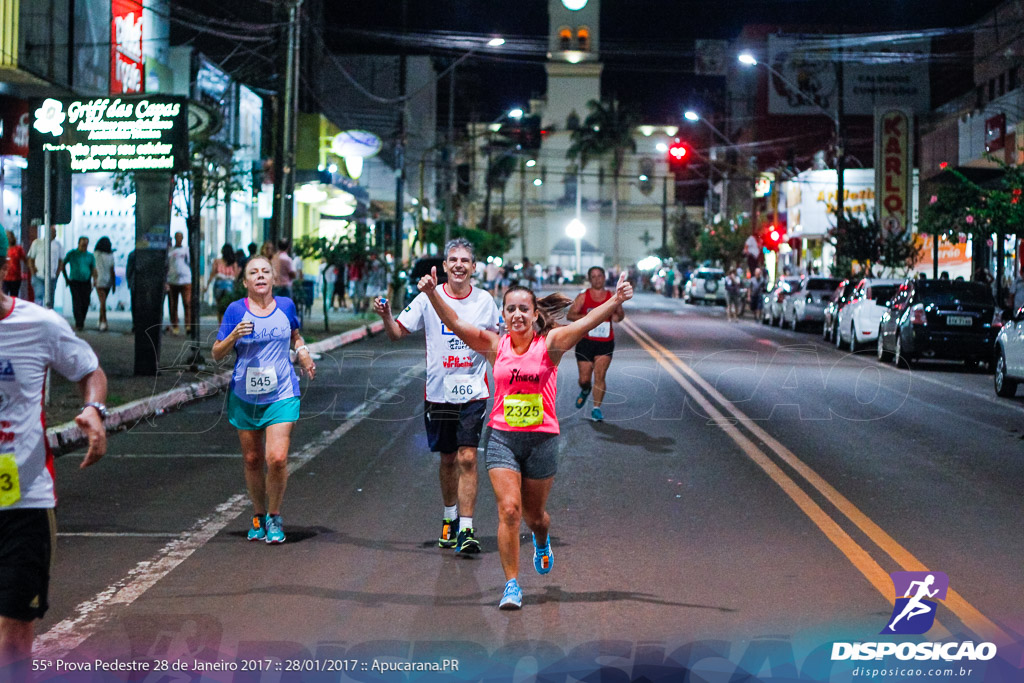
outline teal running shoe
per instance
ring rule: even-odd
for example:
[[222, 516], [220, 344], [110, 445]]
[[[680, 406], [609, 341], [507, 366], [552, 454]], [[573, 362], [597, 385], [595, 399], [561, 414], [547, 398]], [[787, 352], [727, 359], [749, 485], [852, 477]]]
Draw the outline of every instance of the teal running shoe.
[[516, 579], [514, 578], [507, 581], [505, 585], [503, 596], [499, 604], [499, 609], [504, 610], [516, 610], [521, 609], [522, 603], [522, 591]]
[[587, 388], [581, 389], [580, 393], [576, 399], [575, 405], [577, 409], [582, 408], [586, 401], [592, 388], [588, 387]]
[[550, 547], [550, 535], [548, 538], [548, 542], [546, 546], [542, 548], [538, 547], [536, 537], [534, 533], [533, 537], [534, 551], [534, 565], [537, 572], [542, 575], [550, 572], [553, 565], [553, 553]]
[[591, 415], [593, 420], [597, 422], [603, 422], [603, 414], [600, 408], [595, 408], [592, 409]]
[[252, 520], [251, 527], [248, 532], [247, 537], [247, 541], [254, 541], [265, 540], [266, 536], [266, 530], [264, 524], [264, 515], [253, 515]]
[[475, 537], [475, 532], [473, 528], [467, 528], [459, 531], [457, 538], [457, 543], [454, 551], [459, 554], [477, 554], [481, 552], [481, 548], [480, 544]]
[[266, 544], [280, 544], [285, 542], [285, 535], [283, 531], [281, 519], [281, 515], [272, 515], [268, 514], [266, 518]]

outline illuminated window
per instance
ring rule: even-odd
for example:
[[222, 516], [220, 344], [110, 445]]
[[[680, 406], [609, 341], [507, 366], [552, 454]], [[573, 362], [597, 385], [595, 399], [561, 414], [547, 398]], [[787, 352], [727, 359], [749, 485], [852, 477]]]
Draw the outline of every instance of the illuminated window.
[[589, 29], [585, 27], [582, 27], [577, 30], [577, 49], [581, 51], [590, 51], [590, 33]]
[[559, 28], [559, 36], [560, 50], [567, 51], [572, 49], [573, 34], [570, 28], [566, 27]]

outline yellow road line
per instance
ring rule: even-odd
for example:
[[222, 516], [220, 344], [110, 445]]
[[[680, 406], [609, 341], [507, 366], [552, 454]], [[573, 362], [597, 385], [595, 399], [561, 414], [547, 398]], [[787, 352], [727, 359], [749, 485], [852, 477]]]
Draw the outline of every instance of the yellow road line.
[[[674, 360], [674, 356], [657, 348], [639, 335], [636, 326], [625, 321], [621, 324], [638, 344], [648, 352], [654, 359], [706, 412], [715, 424], [727, 434], [793, 501], [885, 599], [891, 604], [895, 604], [891, 579], [888, 573], [802, 489], [752, 441], [738, 429], [735, 423], [715, 408], [667, 359]], [[938, 640], [950, 637], [950, 632], [937, 622], [927, 637]]]
[[[681, 370], [716, 401], [752, 434], [778, 455], [782, 460], [796, 471], [877, 545], [906, 571], [929, 571], [925, 565], [860, 510], [792, 452], [739, 410], [726, 398], [683, 361], [669, 351], [643, 330], [628, 321], [623, 321], [624, 325], [628, 324], [627, 331], [639, 341], [640, 336]], [[971, 604], [957, 591], [950, 589], [944, 603], [970, 630], [985, 639], [1000, 645], [1007, 645], [1013, 642], [1012, 638]]]

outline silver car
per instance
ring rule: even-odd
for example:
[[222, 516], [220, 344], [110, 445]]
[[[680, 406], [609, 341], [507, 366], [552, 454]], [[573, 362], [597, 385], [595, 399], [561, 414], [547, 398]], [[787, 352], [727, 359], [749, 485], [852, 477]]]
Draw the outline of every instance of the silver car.
[[838, 286], [842, 280], [836, 278], [814, 277], [806, 277], [801, 282], [799, 288], [784, 300], [782, 308], [782, 326], [787, 325], [795, 331], [802, 325], [806, 323], [821, 323], [825, 318], [824, 310], [830, 301], [831, 295]]

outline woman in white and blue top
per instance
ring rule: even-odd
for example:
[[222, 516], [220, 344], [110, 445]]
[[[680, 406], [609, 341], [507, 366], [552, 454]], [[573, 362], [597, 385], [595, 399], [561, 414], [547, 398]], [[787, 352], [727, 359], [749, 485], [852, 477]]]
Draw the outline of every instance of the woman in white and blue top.
[[270, 260], [258, 255], [249, 260], [245, 267], [244, 280], [248, 296], [230, 304], [225, 312], [213, 350], [213, 358], [219, 362], [234, 349], [237, 355], [228, 396], [228, 421], [239, 430], [247, 489], [254, 506], [254, 513], [247, 540], [281, 544], [285, 539], [281, 522], [280, 511], [287, 480], [287, 458], [293, 424], [299, 417], [299, 381], [290, 358], [290, 349], [294, 347], [297, 361], [312, 380], [315, 375], [315, 365], [300, 333], [295, 305], [290, 298], [273, 296], [274, 274]]

